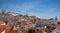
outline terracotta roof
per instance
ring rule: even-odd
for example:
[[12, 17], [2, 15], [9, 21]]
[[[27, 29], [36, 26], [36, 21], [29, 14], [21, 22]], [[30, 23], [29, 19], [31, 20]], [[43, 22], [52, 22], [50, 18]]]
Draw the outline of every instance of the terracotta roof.
[[9, 16], [9, 14], [2, 14], [2, 16]]
[[0, 20], [0, 25], [3, 24], [4, 24], [4, 22]]

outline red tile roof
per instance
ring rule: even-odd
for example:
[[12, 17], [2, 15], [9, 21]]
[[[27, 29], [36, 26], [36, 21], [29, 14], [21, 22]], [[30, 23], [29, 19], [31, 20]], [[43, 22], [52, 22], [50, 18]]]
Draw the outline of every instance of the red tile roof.
[[0, 25], [3, 24], [5, 23], [2, 21], [0, 21]]

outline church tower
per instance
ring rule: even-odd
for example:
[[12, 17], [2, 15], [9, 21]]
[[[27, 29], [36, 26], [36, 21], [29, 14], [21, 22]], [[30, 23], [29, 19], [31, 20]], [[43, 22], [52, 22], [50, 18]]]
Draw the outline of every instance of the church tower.
[[58, 20], [57, 16], [56, 15], [55, 20], [59, 21]]
[[2, 10], [2, 14], [5, 14], [5, 10]]
[[55, 24], [58, 24], [58, 19], [56, 15], [55, 20]]

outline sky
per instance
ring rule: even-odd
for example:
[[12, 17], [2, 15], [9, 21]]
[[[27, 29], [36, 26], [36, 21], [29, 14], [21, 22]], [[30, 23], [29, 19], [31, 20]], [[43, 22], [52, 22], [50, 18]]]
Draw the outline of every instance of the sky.
[[0, 0], [0, 12], [3, 8], [4, 9], [7, 11], [18, 13], [25, 15], [25, 14], [37, 16], [37, 17], [46, 19], [53, 18], [56, 16], [57, 16], [59, 21], [60, 21], [60, 0]]

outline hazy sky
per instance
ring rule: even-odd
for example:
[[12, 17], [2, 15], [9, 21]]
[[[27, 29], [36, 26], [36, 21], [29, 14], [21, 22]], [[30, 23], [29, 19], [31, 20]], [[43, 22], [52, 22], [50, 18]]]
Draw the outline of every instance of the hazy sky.
[[60, 21], [60, 0], [0, 0], [0, 10], [5, 9], [8, 11], [10, 11], [18, 13], [24, 14], [28, 13], [28, 15], [34, 15], [41, 18], [49, 18], [53, 17], [53, 19], [56, 15]]

